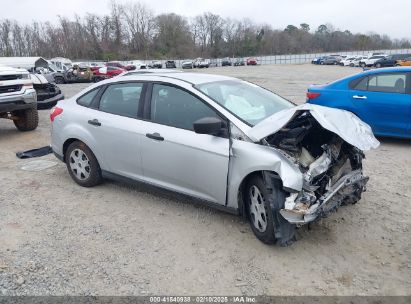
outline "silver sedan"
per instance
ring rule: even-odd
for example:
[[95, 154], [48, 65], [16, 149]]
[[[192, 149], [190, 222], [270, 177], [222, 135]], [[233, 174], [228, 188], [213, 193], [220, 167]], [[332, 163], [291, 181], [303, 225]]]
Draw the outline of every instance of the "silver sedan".
[[230, 77], [193, 73], [153, 74], [118, 77], [95, 84], [69, 99], [60, 102], [51, 112], [52, 128], [52, 147], [55, 155], [67, 165], [68, 171], [75, 182], [84, 187], [90, 187], [101, 183], [104, 178], [136, 181], [150, 184], [189, 196], [212, 206], [249, 218], [252, 230], [257, 238], [266, 243], [290, 244], [295, 238], [295, 228], [325, 216], [343, 204], [349, 204], [358, 202], [368, 180], [362, 169], [363, 151], [379, 146], [369, 126], [349, 112], [308, 104], [297, 106], [272, 92], [251, 83]]

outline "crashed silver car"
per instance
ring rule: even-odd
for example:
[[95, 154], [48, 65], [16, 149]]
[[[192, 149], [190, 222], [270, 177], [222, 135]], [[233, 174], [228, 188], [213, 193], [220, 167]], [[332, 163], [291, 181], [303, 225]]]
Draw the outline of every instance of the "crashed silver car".
[[67, 165], [68, 171], [75, 182], [82, 186], [89, 187], [99, 184], [104, 178], [144, 182], [196, 198], [214, 207], [247, 217], [257, 238], [266, 243], [290, 244], [295, 238], [295, 228], [326, 216], [343, 204], [352, 204], [359, 201], [368, 180], [362, 169], [363, 151], [379, 146], [369, 126], [349, 112], [310, 104], [296, 106], [278, 95], [251, 83], [230, 77], [193, 73], [153, 74], [118, 77], [95, 84], [71, 98], [60, 103], [51, 111], [52, 129], [52, 148], [55, 155]]

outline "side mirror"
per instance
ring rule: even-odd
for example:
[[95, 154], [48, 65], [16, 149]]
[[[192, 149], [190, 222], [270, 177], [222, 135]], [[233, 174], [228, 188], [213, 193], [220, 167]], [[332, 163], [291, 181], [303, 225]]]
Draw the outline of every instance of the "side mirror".
[[193, 127], [195, 132], [199, 134], [204, 134], [217, 135], [221, 130], [223, 126], [223, 122], [221, 119], [214, 117], [205, 117], [200, 119], [199, 119], [193, 123]]

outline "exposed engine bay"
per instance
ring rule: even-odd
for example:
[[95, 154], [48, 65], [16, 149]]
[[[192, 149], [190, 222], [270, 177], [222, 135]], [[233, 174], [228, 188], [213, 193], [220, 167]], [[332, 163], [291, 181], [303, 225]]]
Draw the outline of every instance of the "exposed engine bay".
[[263, 140], [264, 143], [281, 151], [298, 166], [303, 175], [303, 189], [299, 192], [291, 191], [285, 202], [285, 207], [279, 212], [288, 222], [295, 224], [304, 224], [325, 216], [337, 209], [341, 204], [356, 203], [361, 197], [361, 195], [369, 178], [362, 175], [362, 161], [364, 154], [361, 150], [346, 142], [338, 135], [322, 127], [309, 111], [299, 111], [295, 117], [275, 133], [268, 136]]

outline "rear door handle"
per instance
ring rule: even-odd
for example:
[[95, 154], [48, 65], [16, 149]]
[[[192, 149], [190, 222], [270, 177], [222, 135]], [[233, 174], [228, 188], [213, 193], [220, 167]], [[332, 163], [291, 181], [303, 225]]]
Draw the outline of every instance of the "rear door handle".
[[92, 119], [94, 120], [88, 120], [88, 124], [90, 124], [96, 126], [101, 126], [101, 123], [96, 119]]
[[353, 98], [356, 99], [367, 99], [367, 96], [365, 96], [353, 95]]
[[157, 133], [151, 133], [153, 134], [148, 133], [147, 132], [146, 137], [159, 141], [164, 141], [164, 137], [162, 137], [159, 133], [155, 132]]

